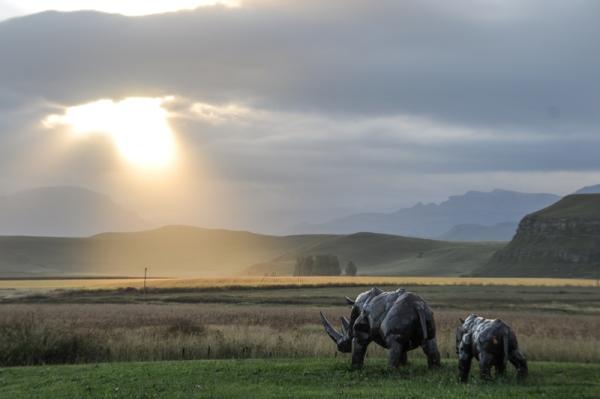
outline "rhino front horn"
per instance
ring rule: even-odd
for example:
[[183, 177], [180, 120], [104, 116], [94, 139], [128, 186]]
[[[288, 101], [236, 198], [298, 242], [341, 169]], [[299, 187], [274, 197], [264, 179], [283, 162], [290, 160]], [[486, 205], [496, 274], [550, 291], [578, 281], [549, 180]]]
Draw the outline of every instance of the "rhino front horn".
[[326, 332], [333, 341], [337, 344], [340, 340], [342, 336], [331, 324], [328, 320], [323, 314], [324, 313], [320, 312], [320, 317]]

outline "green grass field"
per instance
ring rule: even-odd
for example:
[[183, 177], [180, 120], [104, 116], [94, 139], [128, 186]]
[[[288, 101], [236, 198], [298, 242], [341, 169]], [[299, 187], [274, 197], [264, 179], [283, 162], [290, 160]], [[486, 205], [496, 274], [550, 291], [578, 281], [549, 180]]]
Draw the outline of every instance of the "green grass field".
[[487, 383], [481, 382], [476, 373], [472, 373], [470, 384], [463, 385], [456, 381], [456, 366], [454, 362], [446, 362], [440, 370], [429, 371], [423, 362], [415, 361], [398, 370], [388, 370], [382, 359], [369, 359], [362, 371], [350, 371], [347, 359], [286, 359], [280, 360], [223, 360], [143, 363], [119, 363], [90, 365], [25, 367], [0, 369], [0, 397], [16, 399], [23, 398], [208, 398], [536, 398], [600, 398], [600, 364], [586, 364], [533, 362], [530, 366], [531, 376], [525, 383], [518, 383], [514, 376], [514, 370], [510, 370], [506, 378]]

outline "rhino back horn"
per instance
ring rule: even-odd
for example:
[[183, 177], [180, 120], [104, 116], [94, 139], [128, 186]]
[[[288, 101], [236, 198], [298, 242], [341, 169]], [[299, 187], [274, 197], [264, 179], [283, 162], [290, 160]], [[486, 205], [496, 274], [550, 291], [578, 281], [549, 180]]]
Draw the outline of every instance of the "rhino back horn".
[[342, 327], [343, 333], [346, 334], [349, 330], [349, 324], [350, 324], [347, 318], [343, 317], [341, 317]]

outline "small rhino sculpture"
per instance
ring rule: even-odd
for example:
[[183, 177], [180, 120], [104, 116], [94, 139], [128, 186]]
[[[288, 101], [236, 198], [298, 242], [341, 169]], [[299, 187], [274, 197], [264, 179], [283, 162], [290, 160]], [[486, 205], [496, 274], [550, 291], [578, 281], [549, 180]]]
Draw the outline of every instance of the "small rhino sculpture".
[[495, 367], [497, 375], [504, 375], [506, 368], [506, 364], [509, 360], [517, 370], [517, 378], [524, 379], [528, 373], [528, 368], [526, 358], [519, 350], [515, 333], [508, 325], [499, 319], [488, 319], [471, 314], [464, 320], [460, 319], [462, 325], [456, 329], [456, 349], [459, 360], [459, 379], [463, 382], [467, 382], [473, 357], [479, 360], [481, 379], [491, 379], [491, 366]]
[[417, 295], [402, 289], [389, 292], [385, 292], [376, 287], [370, 290], [359, 294], [355, 300], [346, 297], [347, 304], [352, 305], [350, 320], [342, 316], [342, 328], [341, 333], [336, 330], [321, 312], [321, 319], [327, 333], [336, 344], [339, 351], [346, 353], [352, 352], [352, 367], [357, 368], [362, 367], [368, 346], [372, 341], [389, 350], [388, 365], [395, 368], [407, 362], [407, 352], [421, 346], [428, 360], [428, 366], [432, 368], [440, 365], [440, 357], [436, 341], [436, 330], [433, 313], [424, 300]]

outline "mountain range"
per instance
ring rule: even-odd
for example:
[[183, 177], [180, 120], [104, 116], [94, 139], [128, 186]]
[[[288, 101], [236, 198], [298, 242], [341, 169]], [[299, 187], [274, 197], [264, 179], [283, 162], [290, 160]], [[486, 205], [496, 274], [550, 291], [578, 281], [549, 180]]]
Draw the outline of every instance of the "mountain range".
[[[308, 234], [351, 234], [359, 232], [369, 232], [452, 241], [509, 241], [516, 232], [519, 221], [526, 215], [553, 204], [561, 198], [559, 195], [526, 193], [497, 189], [490, 192], [470, 191], [462, 195], [452, 196], [440, 203], [419, 204], [390, 213], [361, 213], [320, 223], [299, 225], [285, 232], [289, 235]], [[82, 187], [58, 186], [28, 189], [0, 197], [0, 235], [52, 236], [59, 237], [85, 237], [106, 232], [122, 232], [144, 230], [153, 226], [135, 213], [119, 205], [106, 195]], [[575, 194], [600, 193], [600, 185], [583, 187]]]
[[87, 236], [110, 231], [132, 231], [148, 228], [149, 224], [135, 213], [120, 206], [114, 202], [106, 195], [80, 187], [64, 186], [56, 187], [42, 187], [20, 191], [10, 195], [0, 196], [0, 235], [17, 235], [66, 237]]
[[[143, 228], [145, 221], [117, 205], [104, 195], [75, 187], [56, 187], [29, 190], [1, 198], [0, 220], [3, 231], [23, 231], [29, 235], [0, 235], [0, 277], [117, 276], [139, 276], [147, 266], [153, 276], [193, 276], [247, 274], [261, 275], [265, 274], [290, 275], [297, 256], [316, 254], [336, 254], [343, 265], [351, 260], [358, 265], [360, 275], [401, 275], [446, 276], [478, 275], [563, 276], [574, 277], [589, 276], [597, 258], [598, 207], [600, 195], [581, 194], [568, 196], [548, 207], [541, 206], [521, 221], [518, 234], [509, 244], [482, 239], [498, 229], [510, 231], [512, 224], [500, 223], [489, 226], [457, 224], [450, 230], [455, 237], [476, 231], [480, 242], [464, 242], [418, 238], [391, 234], [363, 232], [348, 234], [304, 234], [277, 236], [238, 231], [206, 229], [188, 226], [168, 226], [152, 230], [130, 231], [134, 225]], [[453, 209], [467, 214], [469, 202], [472, 217], [490, 215], [498, 220], [513, 213], [506, 212], [505, 202], [519, 205], [521, 213], [534, 202], [553, 199], [549, 194], [527, 194], [495, 190], [490, 193], [473, 192], [451, 198], [440, 204], [419, 205], [408, 210], [420, 210], [424, 221], [431, 223], [435, 220], [451, 224], [446, 215]], [[94, 230], [114, 231], [85, 237], [74, 237], [72, 233], [87, 234]], [[31, 236], [31, 231], [46, 232], [50, 237]]]
[[489, 240], [509, 241], [516, 231], [519, 221], [527, 214], [546, 207], [559, 200], [560, 196], [552, 194], [523, 193], [497, 189], [490, 192], [470, 191], [462, 195], [452, 196], [447, 200], [438, 204], [433, 203], [427, 204], [419, 203], [412, 207], [403, 209], [390, 213], [360, 213], [318, 224], [304, 224], [291, 229], [295, 233], [329, 233], [346, 234], [363, 231], [369, 231], [425, 238], [438, 238], [446, 240], [476, 241]]
[[593, 185], [584, 187], [580, 189], [574, 193], [572, 194], [600, 194], [600, 184], [596, 185]]

